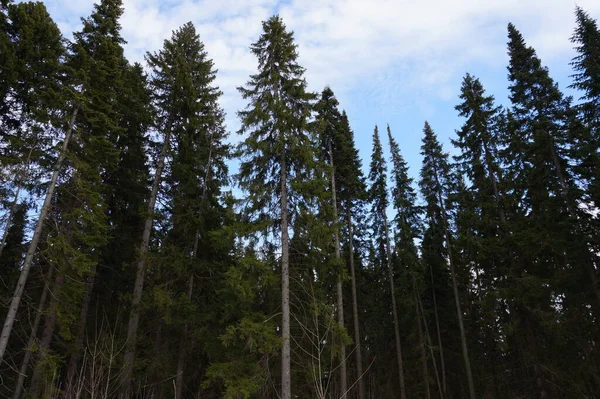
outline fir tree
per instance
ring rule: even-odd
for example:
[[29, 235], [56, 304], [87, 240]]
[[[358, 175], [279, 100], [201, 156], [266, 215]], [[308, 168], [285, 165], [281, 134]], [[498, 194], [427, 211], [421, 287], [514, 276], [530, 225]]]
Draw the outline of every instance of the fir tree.
[[377, 126], [376, 125], [373, 135], [373, 149], [370, 166], [369, 177], [371, 184], [369, 191], [369, 195], [372, 205], [371, 215], [372, 219], [373, 233], [375, 238], [379, 265], [382, 269], [385, 264], [388, 268], [388, 276], [390, 287], [392, 309], [392, 313], [394, 322], [396, 358], [398, 367], [400, 395], [402, 398], [406, 398], [406, 387], [404, 377], [404, 370], [398, 313], [397, 309], [391, 246], [391, 241], [387, 215], [387, 208], [389, 203], [387, 189], [387, 170], [382, 147]]
[[[260, 229], [280, 234], [282, 282], [282, 322], [281, 395], [283, 399], [291, 399], [290, 299], [289, 294], [289, 229], [293, 222], [295, 212], [303, 195], [295, 190], [295, 185], [306, 177], [308, 167], [314, 158], [314, 152], [307, 131], [314, 95], [306, 91], [306, 83], [303, 77], [304, 70], [297, 62], [298, 56], [292, 33], [287, 31], [282, 21], [277, 15], [263, 23], [263, 34], [250, 48], [259, 61], [258, 74], [252, 75], [246, 86], [239, 89], [243, 97], [250, 100], [248, 107], [238, 113], [242, 123], [240, 134], [249, 134], [240, 147], [239, 151], [242, 162], [240, 167], [239, 184], [247, 194], [246, 212], [251, 221], [261, 223]], [[274, 194], [265, 196], [265, 191]]]
[[426, 121], [424, 129], [423, 143], [421, 150], [423, 157], [423, 165], [421, 171], [420, 188], [426, 204], [426, 215], [428, 222], [428, 230], [425, 235], [424, 244], [434, 245], [438, 248], [432, 250], [446, 256], [446, 260], [439, 259], [440, 263], [447, 263], [450, 267], [450, 272], [460, 334], [462, 350], [470, 396], [472, 399], [476, 397], [469, 356], [458, 288], [455, 266], [455, 260], [453, 256], [451, 238], [449, 216], [446, 212], [448, 195], [450, 190], [451, 172], [447, 153], [444, 153], [442, 147], [430, 125]]

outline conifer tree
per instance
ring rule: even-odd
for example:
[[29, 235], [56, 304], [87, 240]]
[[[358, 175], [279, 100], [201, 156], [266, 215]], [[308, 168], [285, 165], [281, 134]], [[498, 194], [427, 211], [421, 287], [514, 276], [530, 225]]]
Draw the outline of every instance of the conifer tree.
[[350, 270], [352, 301], [352, 310], [354, 330], [355, 358], [356, 375], [359, 399], [365, 399], [365, 377], [363, 371], [363, 356], [357, 290], [356, 255], [354, 242], [356, 238], [354, 226], [367, 196], [367, 191], [360, 158], [355, 145], [354, 136], [346, 112], [342, 110], [339, 140], [337, 158], [339, 160], [336, 169], [338, 193], [342, 215], [345, 219], [346, 228], [347, 256]]
[[[342, 138], [340, 137], [341, 129], [341, 115], [338, 109], [339, 104], [332, 90], [327, 86], [323, 91], [320, 99], [315, 106], [317, 113], [317, 117], [316, 122], [318, 126], [319, 134], [319, 145], [322, 159], [329, 167], [330, 182], [332, 198], [332, 205], [334, 229], [334, 244], [335, 258], [337, 265], [336, 297], [338, 324], [344, 328], [344, 315], [342, 281], [343, 279], [343, 272], [341, 260], [340, 235], [338, 212], [337, 185], [338, 177], [337, 168], [340, 161], [338, 158]], [[340, 350], [340, 393], [344, 395], [347, 391], [347, 379], [345, 347], [343, 344]]]
[[401, 398], [406, 398], [406, 387], [404, 377], [404, 367], [402, 355], [399, 320], [398, 316], [392, 260], [391, 241], [387, 215], [387, 209], [389, 202], [387, 190], [387, 169], [382, 147], [377, 126], [376, 125], [373, 135], [373, 148], [370, 166], [369, 178], [371, 185], [369, 191], [369, 195], [372, 205], [372, 216], [373, 233], [375, 237], [378, 255], [382, 267], [387, 264], [391, 296], [392, 312], [394, 323], [396, 358], [398, 366], [399, 382], [400, 394]]
[[461, 216], [459, 224], [470, 231], [458, 235], [457, 244], [461, 249], [461, 255], [471, 266], [476, 278], [475, 283], [477, 287], [476, 312], [471, 318], [482, 331], [474, 333], [481, 337], [483, 347], [479, 360], [482, 364], [491, 366], [492, 379], [491, 390], [498, 394], [498, 384], [497, 365], [500, 354], [497, 343], [498, 335], [496, 319], [498, 290], [497, 280], [506, 274], [508, 265], [514, 261], [513, 254], [506, 244], [507, 222], [502, 196], [504, 184], [500, 166], [499, 151], [499, 141], [505, 118], [501, 108], [495, 105], [493, 96], [488, 96], [479, 80], [468, 74], [463, 79], [460, 97], [461, 103], [455, 107], [461, 117], [466, 119], [461, 129], [457, 131], [457, 138], [452, 140], [453, 145], [460, 149], [460, 154], [454, 158], [458, 163], [458, 168], [471, 183], [470, 187], [464, 187], [463, 192], [456, 193], [459, 199], [462, 215], [469, 214], [468, 219]]
[[[597, 283], [597, 273], [586, 236], [583, 232], [582, 225], [589, 216], [579, 210], [577, 203], [581, 197], [578, 187], [574, 184], [572, 172], [567, 156], [567, 144], [573, 124], [569, 116], [569, 99], [565, 99], [532, 48], [527, 46], [521, 34], [513, 25], [509, 23], [508, 30], [510, 97], [512, 103], [510, 127], [507, 131], [505, 156], [509, 167], [507, 171], [510, 191], [519, 216], [511, 229], [515, 234], [518, 245], [515, 249], [524, 254], [521, 259], [525, 260], [514, 271], [516, 281], [524, 275], [530, 276], [527, 289], [515, 287], [516, 291], [513, 314], [517, 315], [518, 331], [527, 347], [527, 355], [532, 358], [530, 373], [535, 380], [535, 389], [542, 395], [552, 394], [554, 384], [550, 379], [563, 377], [545, 372], [546, 366], [560, 359], [553, 358], [545, 349], [550, 341], [549, 330], [540, 326], [556, 318], [556, 309], [552, 304], [552, 296], [549, 287], [564, 294], [567, 303], [580, 296], [581, 288], [574, 291], [570, 288], [568, 280], [577, 279], [585, 286], [586, 302], [594, 309], [597, 318], [600, 296]], [[530, 310], [526, 303], [535, 303], [534, 311]], [[544, 237], [540, 244], [539, 236]], [[572, 273], [566, 280], [562, 279]]]
[[[42, 3], [21, 3], [9, 5], [9, 13], [13, 22], [10, 26], [3, 13], [0, 21], [11, 34], [14, 44], [12, 48], [15, 55], [20, 54], [20, 61], [14, 59], [9, 67], [14, 71], [12, 75], [14, 80], [20, 73], [26, 79], [19, 88], [15, 80], [4, 81], [10, 83], [2, 95], [10, 95], [13, 101], [19, 101], [23, 106], [23, 115], [31, 116], [36, 123], [47, 123], [53, 111], [64, 110], [64, 91], [60, 90], [61, 60], [64, 53], [63, 40], [57, 25], [51, 20]], [[53, 121], [55, 128], [49, 130], [55, 135], [62, 127], [65, 132], [62, 145], [57, 153], [52, 150], [56, 158], [48, 161], [52, 171], [51, 176], [34, 230], [8, 310], [0, 338], [0, 365], [8, 342], [42, 232], [42, 228], [49, 210], [72, 131], [76, 110], [62, 117], [58, 116]], [[33, 146], [33, 142], [14, 140], [14, 129], [19, 128], [19, 121], [13, 118], [12, 122], [2, 121], [4, 128], [11, 129], [1, 139], [9, 138], [8, 145], [2, 147], [14, 152], [7, 158], [23, 157], [29, 160]], [[18, 173], [13, 181], [16, 187], [14, 198], [18, 198], [19, 188], [23, 186], [22, 173]], [[4, 164], [8, 154], [3, 154], [1, 158]], [[7, 114], [11, 113], [11, 109], [6, 109]], [[2, 101], [3, 106], [10, 102]], [[11, 50], [7, 50], [7, 54], [11, 55]]]
[[[597, 207], [600, 202], [600, 144], [600, 66], [600, 30], [597, 21], [581, 8], [576, 6], [576, 29], [570, 40], [575, 44], [577, 55], [571, 63], [574, 71], [573, 82], [570, 87], [577, 89], [580, 93], [580, 103], [575, 106], [581, 125], [580, 129], [572, 128], [569, 136], [569, 140], [571, 145], [570, 156], [575, 162], [574, 171], [582, 182], [585, 189], [582, 200], [586, 203], [592, 203]], [[592, 237], [597, 236], [598, 227], [597, 218], [588, 221], [592, 226]], [[594, 245], [595, 253], [600, 246], [599, 240], [593, 240], [591, 244]]]
[[[315, 155], [307, 131], [314, 95], [306, 91], [306, 83], [303, 77], [304, 70], [297, 62], [298, 56], [292, 33], [287, 31], [280, 17], [274, 16], [263, 23], [263, 32], [258, 40], [251, 47], [251, 51], [258, 59], [258, 73], [251, 76], [246, 86], [238, 88], [244, 98], [251, 101], [246, 109], [238, 113], [242, 123], [240, 134], [249, 133], [239, 149], [241, 160], [239, 183], [247, 195], [245, 211], [251, 221], [260, 224], [259, 229], [280, 236], [282, 284], [282, 307], [281, 398], [288, 399], [292, 398], [291, 373], [290, 311], [289, 280], [289, 230], [303, 194], [295, 190], [295, 184], [303, 180]], [[274, 194], [265, 196], [265, 192]]]
[[446, 261], [449, 266], [457, 315], [457, 319], [460, 331], [461, 344], [470, 396], [472, 399], [476, 397], [470, 362], [461, 306], [455, 267], [455, 261], [452, 250], [449, 216], [446, 211], [449, 186], [451, 179], [451, 172], [447, 153], [444, 153], [442, 147], [430, 125], [426, 121], [424, 131], [423, 144], [421, 148], [423, 157], [423, 163], [420, 183], [421, 191], [426, 203], [426, 214], [428, 221], [428, 229], [432, 236], [436, 236], [443, 241], [445, 247], [441, 246], [442, 242], [438, 241], [437, 251], [446, 255]]

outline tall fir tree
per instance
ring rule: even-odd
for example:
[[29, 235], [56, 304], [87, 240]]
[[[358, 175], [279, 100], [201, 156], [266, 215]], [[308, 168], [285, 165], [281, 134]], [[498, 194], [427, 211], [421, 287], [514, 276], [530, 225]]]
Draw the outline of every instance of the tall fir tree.
[[388, 267], [388, 280], [390, 289], [392, 313], [394, 326], [396, 360], [398, 368], [399, 386], [399, 393], [401, 398], [406, 398], [407, 393], [406, 390], [399, 321], [396, 298], [392, 257], [390, 228], [388, 223], [387, 210], [389, 202], [387, 188], [387, 169], [382, 147], [377, 126], [376, 125], [373, 135], [373, 148], [370, 165], [369, 178], [371, 185], [369, 191], [369, 196], [372, 206], [371, 214], [372, 220], [373, 234], [375, 238], [379, 268]]
[[[292, 33], [287, 31], [280, 17], [274, 16], [263, 23], [263, 32], [258, 40], [251, 47], [251, 52], [258, 58], [258, 73], [251, 76], [246, 86], [238, 88], [244, 99], [251, 100], [245, 110], [239, 112], [242, 126], [239, 132], [249, 136], [240, 144], [239, 153], [242, 161], [239, 174], [239, 185], [247, 194], [245, 211], [250, 221], [259, 224], [258, 229], [280, 236], [282, 287], [282, 307], [281, 398], [288, 399], [292, 398], [291, 373], [290, 306], [289, 283], [289, 230], [303, 195], [295, 189], [297, 184], [305, 180], [315, 155], [307, 130], [315, 95], [306, 90], [306, 83], [303, 77], [304, 70], [297, 62], [298, 56]], [[275, 194], [265, 196], [265, 192]]]
[[450, 165], [448, 161], [448, 154], [444, 152], [442, 147], [429, 123], [425, 122], [421, 151], [423, 158], [420, 183], [421, 191], [426, 203], [426, 216], [428, 224], [424, 239], [424, 245], [430, 246], [427, 250], [437, 252], [437, 261], [440, 265], [449, 266], [456, 312], [460, 335], [461, 346], [468, 387], [469, 396], [473, 399], [475, 398], [475, 390], [471, 367], [461, 304], [461, 296], [458, 289], [457, 274], [452, 244], [452, 239], [450, 227], [450, 217], [447, 211], [447, 203], [452, 179]]

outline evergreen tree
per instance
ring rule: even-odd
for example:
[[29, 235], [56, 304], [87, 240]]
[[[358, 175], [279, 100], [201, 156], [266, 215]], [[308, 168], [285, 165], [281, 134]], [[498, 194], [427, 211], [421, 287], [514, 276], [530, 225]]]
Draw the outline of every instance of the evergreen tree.
[[[448, 154], [443, 152], [442, 147], [430, 125], [426, 121], [424, 129], [423, 143], [421, 150], [423, 157], [423, 163], [420, 183], [421, 191], [426, 203], [426, 215], [428, 222], [428, 230], [425, 235], [424, 244], [428, 246], [446, 259], [438, 259], [438, 264], [449, 264], [459, 328], [462, 351], [470, 398], [475, 399], [474, 383], [472, 375], [461, 306], [455, 267], [455, 261], [452, 250], [449, 216], [446, 209], [451, 180], [451, 171], [448, 159]], [[431, 248], [433, 245], [436, 249]]]
[[396, 358], [398, 367], [399, 381], [399, 393], [402, 398], [406, 398], [406, 387], [404, 377], [404, 368], [400, 335], [400, 330], [396, 299], [393, 267], [392, 262], [391, 240], [387, 215], [387, 208], [389, 203], [387, 189], [387, 169], [382, 147], [377, 126], [376, 125], [373, 135], [373, 149], [370, 166], [369, 177], [371, 184], [369, 191], [369, 195], [372, 205], [371, 215], [372, 219], [373, 232], [376, 242], [376, 247], [379, 267], [383, 268], [385, 264], [388, 268], [388, 276], [390, 287], [393, 321], [394, 323]]
[[[492, 382], [483, 388], [498, 395], [499, 379], [497, 364], [500, 354], [498, 345], [499, 333], [496, 322], [498, 305], [498, 279], [506, 274], [508, 264], [514, 262], [513, 255], [507, 244], [506, 235], [507, 220], [502, 197], [504, 184], [499, 161], [499, 139], [506, 121], [501, 108], [494, 105], [494, 97], [486, 95], [484, 88], [478, 79], [468, 74], [463, 79], [460, 97], [461, 103], [455, 107], [461, 117], [465, 118], [464, 124], [457, 132], [457, 138], [451, 142], [461, 151], [455, 159], [458, 163], [458, 170], [471, 183], [469, 187], [461, 187], [456, 194], [458, 201], [457, 246], [464, 266], [469, 265], [475, 276], [476, 297], [472, 306], [474, 314], [470, 318], [475, 323], [473, 336], [480, 336], [477, 349], [481, 346], [479, 362], [491, 366], [490, 370], [479, 370], [480, 381], [487, 380]], [[485, 373], [491, 373], [490, 379], [484, 377]], [[458, 181], [463, 186], [464, 180]]]
[[[238, 149], [242, 160], [238, 182], [247, 195], [245, 211], [250, 221], [258, 224], [257, 228], [270, 234], [280, 234], [282, 283], [282, 313], [281, 398], [291, 399], [291, 352], [290, 329], [289, 264], [289, 229], [293, 222], [295, 212], [302, 200], [302, 193], [295, 190], [297, 184], [305, 179], [314, 155], [307, 131], [314, 95], [306, 91], [306, 83], [303, 77], [304, 70], [297, 62], [298, 56], [292, 33], [287, 31], [282, 21], [277, 15], [263, 23], [263, 34], [251, 47], [251, 51], [259, 60], [258, 74], [252, 75], [246, 86], [239, 89], [243, 97], [250, 100], [248, 107], [238, 113], [242, 123], [240, 134], [250, 133]], [[265, 196], [265, 192], [275, 194]]]

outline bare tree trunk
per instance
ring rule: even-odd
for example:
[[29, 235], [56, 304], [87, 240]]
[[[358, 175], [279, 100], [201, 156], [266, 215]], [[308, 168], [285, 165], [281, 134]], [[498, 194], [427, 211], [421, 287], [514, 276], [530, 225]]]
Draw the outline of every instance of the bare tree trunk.
[[426, 338], [427, 343], [429, 347], [433, 362], [434, 371], [438, 388], [440, 399], [442, 399], [446, 396], [442, 389], [442, 385], [441, 385], [438, 371], [432, 346], [431, 339], [428, 328], [426, 318], [425, 320], [425, 315], [421, 300], [419, 296], [417, 296], [417, 302], [419, 306], [420, 312], [420, 317], [422, 317], [423, 324], [425, 328]]
[[63, 394], [63, 398], [67, 399], [72, 396], [73, 382], [77, 368], [81, 352], [87, 319], [88, 315], [89, 307], [96, 278], [96, 266], [94, 266], [90, 273], [85, 296], [83, 300], [78, 322], [78, 326], [76, 339], [74, 343], [74, 352], [71, 354], [67, 369], [67, 374], [66, 383]]
[[130, 396], [131, 383], [137, 338], [137, 332], [139, 324], [139, 306], [141, 301], [143, 290], [145, 274], [145, 267], [146, 255], [149, 248], [150, 238], [154, 216], [154, 211], [165, 162], [166, 155], [169, 148], [169, 143], [171, 131], [171, 122], [168, 122], [163, 144], [152, 187], [151, 195], [149, 200], [147, 212], [139, 254], [133, 297], [128, 325], [126, 345], [126, 350], [124, 358], [123, 377], [120, 396], [126, 398]]
[[[446, 380], [445, 363], [445, 359], [441, 334], [436, 296], [435, 289], [435, 283], [433, 274], [433, 270], [430, 265], [430, 273], [432, 288], [432, 293], [434, 309], [434, 316], [435, 320], [439, 351], [440, 356], [441, 376], [442, 382], [441, 391], [445, 397], [447, 393]], [[423, 315], [423, 319], [426, 324], [424, 313]], [[435, 362], [435, 358], [433, 358], [434, 364]]]
[[282, 272], [282, 337], [283, 341], [282, 350], [281, 371], [282, 385], [281, 399], [291, 399], [291, 362], [290, 331], [290, 313], [289, 290], [289, 242], [288, 221], [287, 198], [287, 175], [285, 155], [282, 155], [281, 164], [281, 235], [282, 256], [281, 258]]
[[[343, 329], [345, 327], [344, 318], [343, 295], [341, 260], [340, 246], [339, 229], [338, 222], [337, 197], [335, 175], [335, 169], [332, 146], [330, 141], [329, 146], [329, 158], [331, 169], [331, 182], [333, 211], [333, 215], [335, 226], [334, 240], [336, 261], [338, 262], [339, 268], [337, 275], [336, 289], [337, 293], [337, 310], [338, 322]], [[340, 351], [340, 395], [347, 395], [347, 377], [346, 356], [345, 345], [342, 344]]]
[[351, 277], [352, 297], [354, 329], [355, 348], [356, 366], [356, 373], [358, 381], [358, 399], [365, 399], [365, 389], [363, 377], [362, 358], [360, 326], [359, 322], [358, 311], [355, 270], [354, 259], [353, 232], [353, 224], [349, 207], [346, 214], [347, 219], [350, 265]]
[[[182, 394], [183, 388], [183, 376], [185, 360], [185, 356], [187, 347], [187, 342], [189, 331], [189, 326], [187, 321], [184, 326], [183, 337], [179, 350], [178, 359], [176, 379], [175, 386], [175, 399], [180, 399]], [[192, 298], [194, 278], [194, 274], [192, 272], [188, 285], [188, 300]], [[197, 241], [194, 250], [194, 255], [197, 251]]]
[[[51, 312], [46, 316], [44, 328], [38, 352], [36, 365], [32, 376], [30, 389], [31, 397], [36, 398], [40, 397], [40, 384], [42, 369], [42, 363], [48, 353], [53, 336], [57, 318], [56, 306], [58, 302], [57, 298], [51, 301]], [[55, 280], [55, 291], [57, 291], [64, 285], [65, 277], [60, 271]]]
[[399, 328], [399, 321], [395, 294], [394, 271], [393, 273], [392, 257], [390, 237], [387, 215], [384, 213], [384, 218], [383, 222], [385, 227], [386, 239], [386, 247], [389, 278], [392, 303], [392, 308], [395, 331], [396, 352], [398, 367], [400, 390], [400, 395], [401, 399], [405, 399], [406, 395], [404, 373], [400, 335]]
[[[454, 295], [461, 338], [461, 343], [463, 355], [468, 382], [470, 398], [472, 399], [476, 399], [475, 391], [470, 362], [462, 312], [460, 302], [460, 298], [457, 285], [455, 268], [452, 250], [451, 239], [446, 214], [444, 202], [440, 192], [438, 192], [438, 200], [441, 212], [443, 216], [442, 220], [444, 231], [444, 235], [447, 248], [448, 260], [450, 268]], [[436, 170], [435, 177], [436, 183], [442, 188]]]
[[5, 352], [25, 286], [41, 234], [44, 223], [51, 204], [61, 167], [67, 152], [69, 141], [72, 135], [73, 128], [79, 108], [75, 108], [72, 114], [59, 156], [55, 165], [53, 173], [36, 225], [25, 259], [15, 291], [11, 301], [0, 338], [0, 364], [2, 363], [4, 352]]
[[419, 304], [417, 298], [416, 285], [415, 287], [415, 312], [417, 324], [418, 342], [420, 348], [421, 354], [421, 360], [423, 372], [423, 381], [425, 389], [426, 397], [428, 399], [432, 398], [431, 397], [429, 382], [429, 375], [427, 363], [427, 356], [425, 347], [425, 343], [423, 339], [423, 333], [421, 323], [421, 319], [420, 315]]
[[48, 273], [40, 299], [34, 321], [26, 348], [24, 357], [20, 367], [18, 379], [13, 394], [12, 399], [20, 399], [24, 385], [25, 380], [27, 376], [26, 374], [28, 369], [32, 353], [32, 349], [37, 337], [37, 333], [41, 320], [49, 289], [50, 282], [53, 276], [54, 268], [50, 266]]

